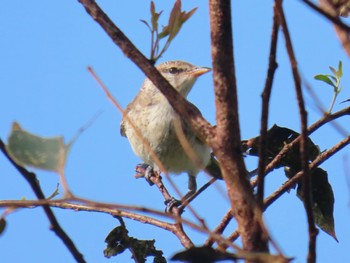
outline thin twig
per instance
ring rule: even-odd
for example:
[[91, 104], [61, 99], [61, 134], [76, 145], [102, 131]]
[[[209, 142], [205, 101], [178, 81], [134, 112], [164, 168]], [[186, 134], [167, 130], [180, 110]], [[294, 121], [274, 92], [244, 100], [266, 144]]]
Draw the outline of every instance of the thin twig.
[[[228, 225], [233, 218], [232, 212], [230, 208], [226, 213], [222, 219], [220, 223], [215, 229], [213, 232], [221, 235]], [[206, 246], [212, 246], [214, 242], [214, 241], [212, 237], [210, 237], [206, 240], [205, 245]]]
[[[176, 206], [174, 206], [170, 211], [176, 220], [175, 219], [174, 229], [172, 232], [178, 237], [181, 243], [185, 248], [189, 248], [193, 246], [193, 244], [191, 240], [183, 229], [181, 215], [182, 209]], [[162, 194], [166, 201], [167, 200], [171, 200], [171, 196], [167, 190], [163, 183], [160, 175], [154, 174], [155, 176], [150, 175], [149, 179], [155, 184]], [[196, 216], [197, 220], [201, 223], [203, 228], [208, 230], [208, 229], [205, 224], [204, 226], [202, 219], [201, 221], [199, 217], [192, 209], [193, 214]]]
[[[74, 196], [73, 199], [63, 199], [51, 200], [47, 199], [35, 200], [0, 200], [0, 207], [30, 208], [35, 207], [48, 205], [52, 207], [56, 207], [64, 209], [71, 209], [75, 211], [81, 211], [94, 212], [105, 213], [109, 214], [113, 216], [120, 216], [131, 219], [136, 220], [143, 223], [148, 224], [167, 230], [173, 230], [173, 224], [155, 218], [116, 208], [117, 205], [111, 205], [103, 204], [105, 205], [97, 204], [79, 204], [74, 202], [75, 198]], [[140, 211], [147, 212], [147, 209], [143, 209], [139, 208]], [[164, 213], [159, 211], [159, 215], [164, 215]], [[156, 211], [149, 211], [149, 213], [153, 213]], [[136, 206], [134, 208], [136, 211]], [[133, 208], [131, 205], [130, 208]]]
[[301, 161], [303, 176], [303, 199], [306, 212], [307, 216], [309, 236], [308, 256], [307, 257], [308, 263], [312, 263], [316, 262], [316, 239], [318, 231], [315, 225], [313, 212], [312, 187], [311, 174], [310, 176], [309, 169], [308, 145], [307, 116], [307, 110], [306, 112], [303, 96], [301, 85], [301, 79], [299, 73], [290, 35], [287, 23], [285, 17], [282, 5], [282, 0], [277, 0], [276, 4], [278, 12], [279, 21], [282, 28], [286, 43], [286, 48], [288, 53], [293, 75], [298, 104], [300, 118], [301, 124], [301, 138], [300, 145]]
[[[171, 231], [171, 232], [176, 231], [176, 227], [173, 224], [146, 216], [126, 211], [129, 210], [150, 213], [176, 220], [172, 214], [162, 212], [157, 210], [134, 206], [129, 206], [117, 204], [111, 204], [93, 201], [74, 196], [70, 199], [46, 200], [12, 200], [0, 201], [0, 207], [32, 208], [34, 207], [48, 205], [48, 206], [66, 209], [70, 209], [76, 211], [83, 211], [107, 213], [113, 216], [121, 216], [159, 227]], [[210, 235], [216, 242], [224, 244], [228, 247], [232, 248], [239, 252], [244, 252], [241, 248], [227, 240], [220, 235], [203, 228], [202, 226], [185, 219], [181, 218], [182, 223], [200, 232]]]
[[266, 80], [264, 89], [262, 95], [262, 104], [261, 123], [260, 132], [259, 151], [258, 155], [259, 157], [258, 170], [258, 174], [257, 178], [258, 182], [257, 189], [257, 198], [258, 202], [261, 206], [263, 205], [264, 193], [265, 170], [267, 158], [266, 154], [268, 142], [267, 141], [268, 116], [269, 114], [269, 104], [274, 77], [274, 74], [277, 68], [276, 56], [277, 44], [279, 28], [279, 24], [277, 20], [276, 8], [274, 7], [273, 25], [272, 29], [270, 49], [269, 62]]
[[[67, 248], [70, 253], [72, 254], [76, 261], [81, 263], [85, 262], [83, 255], [79, 251], [69, 236], [65, 232], [61, 227], [59, 223], [49, 205], [43, 205], [44, 211], [51, 224], [50, 228], [62, 241]], [[33, 191], [39, 200], [44, 200], [45, 198], [44, 194], [34, 173], [30, 172], [23, 167], [19, 165], [10, 157], [2, 140], [0, 138], [0, 148], [3, 153], [10, 162], [27, 181], [31, 187]]]
[[314, 10], [333, 22], [335, 30], [342, 45], [348, 56], [350, 56], [350, 38], [349, 34], [350, 30], [350, 27], [342, 22], [339, 18], [339, 16], [333, 6], [329, 4], [328, 0], [320, 1], [321, 6], [320, 7], [308, 0], [304, 0], [302, 1]]
[[328, 19], [336, 25], [345, 30], [348, 32], [350, 32], [350, 27], [342, 22], [338, 17], [321, 8], [309, 0], [300, 0], [302, 1], [311, 8], [315, 11], [322, 15]]

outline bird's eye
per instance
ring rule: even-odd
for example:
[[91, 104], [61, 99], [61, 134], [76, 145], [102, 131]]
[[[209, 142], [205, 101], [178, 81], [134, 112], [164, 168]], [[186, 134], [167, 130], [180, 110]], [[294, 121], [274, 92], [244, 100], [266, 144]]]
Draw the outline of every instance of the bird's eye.
[[180, 71], [180, 69], [175, 67], [171, 67], [170, 69], [169, 67], [169, 73], [174, 74], [178, 74]]

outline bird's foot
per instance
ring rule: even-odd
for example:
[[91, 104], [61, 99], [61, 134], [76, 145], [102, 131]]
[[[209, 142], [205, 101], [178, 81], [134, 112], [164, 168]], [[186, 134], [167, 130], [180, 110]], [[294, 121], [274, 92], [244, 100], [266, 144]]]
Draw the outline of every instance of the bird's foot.
[[171, 198], [164, 201], [164, 203], [166, 206], [165, 212], [167, 213], [171, 212], [171, 211], [174, 207], [178, 207], [181, 206], [182, 202], [183, 201], [178, 200], [173, 197], [171, 197]]
[[148, 182], [150, 186], [154, 185], [154, 184], [151, 179], [151, 177], [155, 175], [153, 167], [145, 163], [141, 163], [143, 164], [138, 164], [135, 169], [137, 174], [136, 175], [135, 177], [137, 178], [144, 177], [147, 182]]

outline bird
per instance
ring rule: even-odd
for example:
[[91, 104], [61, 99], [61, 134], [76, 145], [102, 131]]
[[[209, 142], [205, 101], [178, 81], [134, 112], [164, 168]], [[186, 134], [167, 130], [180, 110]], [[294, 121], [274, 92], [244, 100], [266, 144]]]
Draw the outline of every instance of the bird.
[[[146, 78], [136, 96], [126, 108], [120, 126], [120, 131], [121, 135], [127, 138], [134, 152], [144, 163], [150, 169], [159, 168], [156, 162], [153, 158], [149, 148], [145, 145], [144, 140], [146, 140], [152, 150], [156, 155], [167, 172], [175, 174], [187, 173], [188, 177], [188, 190], [181, 200], [185, 200], [194, 194], [197, 189], [196, 176], [202, 168], [191, 158], [188, 155], [180, 142], [174, 127], [174, 121], [178, 116], [166, 98], [148, 78]], [[200, 76], [212, 70], [207, 67], [200, 67], [184, 61], [176, 60], [162, 63], [155, 67], [161, 74], [172, 86], [181, 95], [186, 98], [199, 76]], [[217, 168], [217, 163], [211, 154], [211, 148], [202, 140], [197, 136], [188, 123], [183, 120], [181, 120], [184, 135], [203, 167], [208, 167], [213, 176], [219, 178], [222, 176]], [[133, 126], [135, 126], [141, 134], [143, 138], [141, 138]]]

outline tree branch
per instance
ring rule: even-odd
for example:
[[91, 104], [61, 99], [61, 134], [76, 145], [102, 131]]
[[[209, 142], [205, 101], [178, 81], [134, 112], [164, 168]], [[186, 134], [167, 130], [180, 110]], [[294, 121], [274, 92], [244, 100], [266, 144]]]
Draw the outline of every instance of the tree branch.
[[262, 102], [261, 125], [260, 130], [259, 153], [258, 152], [259, 160], [258, 166], [257, 187], [257, 198], [258, 202], [261, 207], [263, 206], [264, 192], [265, 170], [267, 158], [266, 154], [268, 142], [267, 141], [268, 118], [269, 112], [269, 104], [273, 82], [275, 70], [277, 69], [276, 55], [278, 35], [279, 29], [279, 24], [277, 19], [277, 15], [276, 6], [274, 6], [274, 10], [273, 23], [270, 48], [269, 63], [265, 85], [262, 95]]
[[298, 104], [300, 118], [301, 124], [301, 139], [300, 143], [301, 163], [303, 175], [303, 199], [306, 212], [307, 216], [309, 236], [308, 262], [312, 263], [316, 262], [316, 237], [318, 232], [315, 225], [312, 207], [313, 206], [312, 193], [312, 184], [311, 177], [309, 171], [309, 161], [308, 147], [307, 142], [308, 142], [307, 119], [307, 113], [304, 102], [301, 85], [301, 79], [299, 73], [290, 35], [287, 23], [285, 17], [282, 5], [282, 0], [277, 0], [276, 2], [277, 12], [279, 19], [280, 24], [282, 28], [285, 38], [286, 44], [286, 48], [288, 53], [293, 75]]
[[335, 29], [340, 41], [342, 44], [344, 49], [348, 55], [349, 57], [350, 55], [350, 36], [349, 38], [350, 27], [342, 22], [339, 18], [339, 17], [336, 11], [333, 6], [330, 5], [328, 1], [322, 0], [320, 0], [321, 7], [320, 7], [308, 0], [303, 0], [303, 2], [311, 8], [325, 17], [332, 22], [333, 22]]
[[268, 239], [263, 227], [261, 212], [252, 193], [252, 189], [246, 175], [246, 171], [241, 148], [240, 131], [238, 112], [238, 105], [235, 74], [233, 54], [232, 32], [231, 19], [231, 8], [230, 1], [220, 0], [209, 0], [210, 16], [211, 44], [213, 67], [213, 73], [215, 94], [217, 127], [216, 131], [215, 144], [211, 145], [215, 154], [219, 161], [223, 177], [227, 188], [233, 214], [237, 221], [242, 238], [244, 250], [253, 251], [268, 251], [268, 247], [267, 243]]
[[199, 110], [176, 91], [157, 70], [153, 65], [133, 44], [102, 10], [94, 0], [78, 0], [84, 7], [87, 12], [104, 30], [115, 44], [121, 49], [125, 56], [134, 62], [154, 84], [167, 99], [170, 104], [181, 117], [189, 123], [199, 137], [211, 145], [215, 134], [215, 130], [202, 116]]
[[[213, 232], [221, 235], [228, 225], [233, 218], [232, 212], [231, 209], [229, 209], [224, 216], [220, 223], [215, 229]], [[209, 237], [205, 243], [205, 246], [212, 246], [214, 242], [214, 239], [211, 237]]]
[[[51, 224], [50, 229], [59, 237], [70, 252], [73, 256], [77, 262], [81, 262], [81, 263], [85, 262], [83, 255], [79, 251], [69, 236], [65, 232], [61, 227], [49, 205], [43, 205], [44, 211]], [[31, 187], [33, 191], [39, 200], [44, 200], [45, 198], [35, 174], [27, 170], [23, 167], [18, 165], [9, 155], [6, 149], [4, 142], [0, 138], [0, 149], [6, 157], [10, 162], [17, 170], [27, 181]]]
[[174, 224], [166, 222], [147, 216], [127, 211], [128, 210], [151, 213], [160, 216], [166, 217], [175, 220], [181, 220], [181, 222], [194, 229], [211, 236], [216, 242], [221, 243], [238, 251], [239, 252], [243, 252], [243, 250], [218, 234], [210, 231], [199, 225], [195, 224], [188, 220], [181, 218], [180, 219], [175, 217], [171, 214], [162, 212], [152, 209], [148, 209], [143, 207], [122, 205], [118, 204], [111, 204], [93, 201], [74, 196], [70, 199], [46, 200], [8, 200], [0, 201], [0, 207], [10, 207], [21, 208], [43, 206], [47, 205], [53, 207], [65, 209], [70, 209], [76, 211], [84, 211], [106, 213], [115, 216], [120, 216], [128, 218], [152, 225], [172, 232], [176, 235], [182, 236], [177, 233], [177, 226]]
[[315, 4], [308, 0], [300, 0], [302, 1], [311, 8], [315, 11], [322, 15], [339, 27], [348, 32], [350, 32], [350, 27], [342, 22], [339, 18], [340, 17], [335, 16], [334, 13], [330, 13], [329, 10], [325, 10], [322, 8], [321, 8]]

